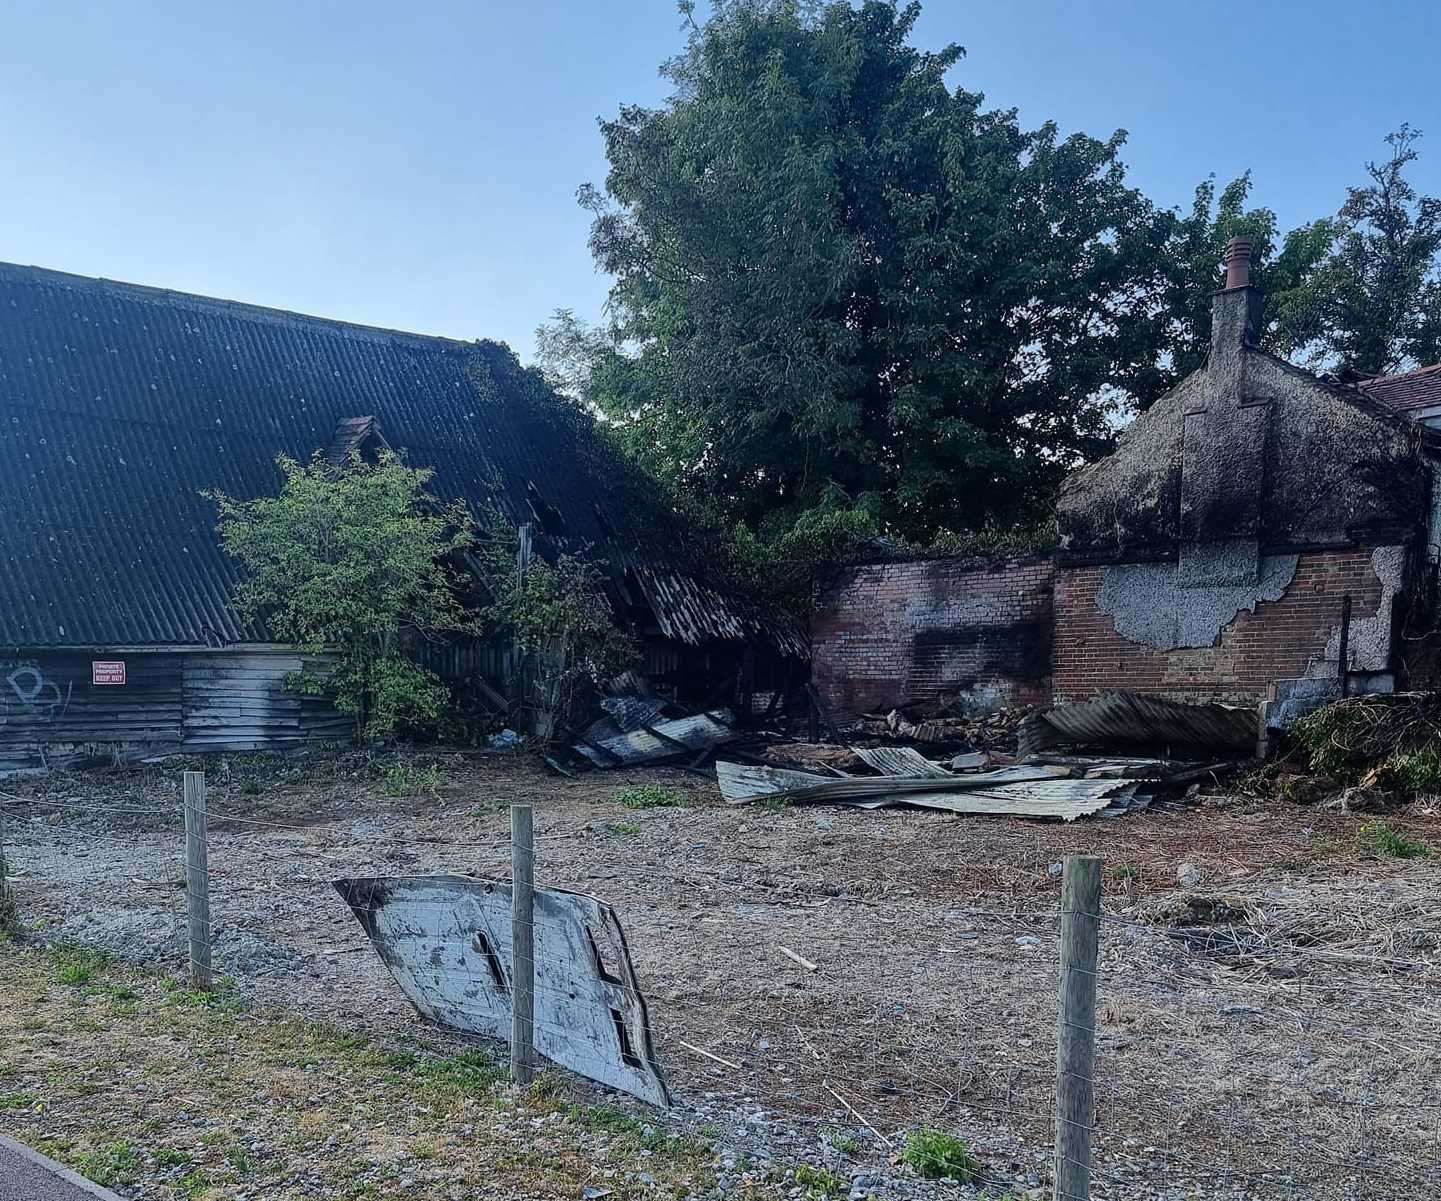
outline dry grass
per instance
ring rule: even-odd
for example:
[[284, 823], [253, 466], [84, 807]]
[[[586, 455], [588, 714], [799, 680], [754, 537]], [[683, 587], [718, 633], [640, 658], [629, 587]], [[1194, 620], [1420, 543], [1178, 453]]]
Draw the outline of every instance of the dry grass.
[[[575, 1199], [588, 1187], [610, 1187], [616, 1197], [682, 1197], [709, 1187], [712, 1156], [704, 1141], [654, 1130], [618, 1111], [574, 1106], [542, 1086], [520, 1095], [504, 1084], [502, 1074], [482, 1055], [442, 1056], [418, 1048], [397, 1050], [327, 1026], [200, 1000], [152, 975], [106, 966], [81, 987], [59, 983], [51, 955], [11, 945], [0, 959], [0, 1127], [138, 1201], [163, 1198], [294, 1197], [446, 1199], [471, 1195], [477, 1181], [487, 1181], [487, 1196]], [[757, 1199], [783, 1196], [780, 1182], [755, 1181], [738, 1195]]]

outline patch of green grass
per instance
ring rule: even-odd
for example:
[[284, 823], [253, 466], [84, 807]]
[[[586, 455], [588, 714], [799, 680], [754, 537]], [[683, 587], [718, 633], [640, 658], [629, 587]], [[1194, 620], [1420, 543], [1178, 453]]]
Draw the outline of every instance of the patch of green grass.
[[444, 772], [436, 765], [417, 765], [397, 763], [387, 766], [381, 773], [385, 792], [389, 795], [398, 797], [425, 794], [434, 795], [445, 780]]
[[758, 798], [752, 802], [752, 806], [773, 813], [782, 812], [790, 808], [790, 802], [786, 797], [771, 795]]
[[849, 1190], [849, 1181], [825, 1169], [802, 1165], [795, 1170], [795, 1178], [797, 1185], [805, 1190], [803, 1194], [805, 1201], [827, 1201], [848, 1196]]
[[864, 1146], [860, 1139], [853, 1134], [846, 1131], [836, 1130], [829, 1133], [827, 1137], [829, 1144], [836, 1152], [851, 1157], [860, 1156], [864, 1150]]
[[228, 975], [217, 979], [210, 990], [196, 989], [176, 977], [166, 976], [160, 980], [167, 1004], [180, 1007], [209, 1010], [224, 1016], [233, 1016], [249, 1010], [249, 1002], [237, 992], [234, 979]]
[[912, 1132], [907, 1136], [901, 1159], [925, 1179], [952, 1179], [965, 1184], [977, 1176], [981, 1167], [962, 1140], [945, 1132], [924, 1128]]
[[1358, 848], [1363, 852], [1382, 858], [1409, 859], [1430, 858], [1432, 849], [1425, 841], [1407, 836], [1385, 821], [1371, 821], [1360, 827], [1357, 838]]
[[16, 1110], [28, 1108], [39, 1099], [33, 1094], [22, 1092], [13, 1092], [11, 1093], [0, 1093], [0, 1111], [9, 1110]]
[[18, 937], [20, 931], [20, 926], [18, 905], [8, 884], [0, 883], [0, 943]]
[[135, 1179], [141, 1166], [140, 1157], [127, 1140], [117, 1140], [82, 1156], [75, 1163], [77, 1170], [93, 1182], [107, 1188], [127, 1184]]
[[642, 809], [666, 807], [684, 807], [687, 802], [686, 795], [678, 790], [654, 785], [639, 785], [626, 788], [617, 793], [614, 799], [623, 806], [634, 809]]
[[186, 1201], [195, 1201], [206, 1193], [212, 1186], [212, 1180], [209, 1174], [203, 1169], [196, 1169], [182, 1178], [177, 1186], [177, 1194]]
[[390, 1066], [414, 1077], [425, 1087], [447, 1096], [462, 1097], [482, 1097], [490, 1094], [509, 1077], [507, 1068], [500, 1066], [484, 1051], [474, 1050], [447, 1057], [426, 1057], [404, 1052], [386, 1057]]
[[81, 987], [91, 983], [97, 972], [101, 971], [109, 962], [108, 958], [100, 952], [76, 946], [60, 946], [52, 949], [51, 956], [55, 966], [56, 982], [74, 987]]
[[227, 1161], [235, 1173], [241, 1177], [249, 1175], [254, 1169], [254, 1162], [246, 1149], [238, 1143], [228, 1148], [226, 1155]]
[[635, 823], [611, 823], [606, 827], [611, 833], [622, 836], [632, 836], [640, 833], [641, 827]]
[[265, 790], [264, 785], [259, 781], [255, 779], [246, 779], [241, 782], [239, 790], [242, 796], [258, 796], [263, 794]]
[[154, 1157], [156, 1166], [163, 1169], [175, 1168], [187, 1166], [192, 1162], [189, 1153], [170, 1147], [162, 1147], [155, 1152]]

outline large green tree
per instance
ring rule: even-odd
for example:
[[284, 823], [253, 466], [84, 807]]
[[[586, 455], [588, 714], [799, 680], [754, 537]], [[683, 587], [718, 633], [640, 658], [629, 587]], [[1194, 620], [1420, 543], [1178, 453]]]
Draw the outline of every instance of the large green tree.
[[1349, 368], [1362, 373], [1380, 373], [1435, 361], [1441, 350], [1441, 199], [1419, 194], [1405, 173], [1417, 157], [1418, 132], [1404, 125], [1386, 138], [1391, 153], [1387, 161], [1367, 163], [1367, 183], [1352, 189], [1334, 224], [1336, 237], [1324, 261], [1297, 292], [1288, 297], [1280, 315], [1287, 347], [1316, 366]]
[[663, 479], [754, 529], [778, 531], [819, 510], [867, 513], [879, 529], [927, 542], [939, 531], [1012, 523], [1043, 513], [1064, 470], [1107, 445], [1112, 407], [1147, 400], [1169, 380], [1158, 361], [1167, 333], [1165, 246], [1169, 226], [1123, 178], [1120, 132], [1104, 140], [1021, 126], [1014, 111], [986, 110], [982, 96], [947, 82], [962, 49], [925, 52], [909, 44], [919, 4], [720, 0], [665, 71], [675, 92], [661, 108], [628, 107], [601, 126], [610, 167], [604, 190], [582, 190], [595, 215], [591, 242], [599, 265], [614, 276], [610, 328], [597, 332], [564, 320], [544, 332], [541, 352], [552, 372], [602, 410], [616, 434]]
[[1204, 364], [1210, 347], [1212, 296], [1224, 283], [1223, 251], [1232, 238], [1244, 235], [1253, 242], [1253, 282], [1267, 294], [1262, 342], [1285, 351], [1293, 341], [1291, 314], [1304, 300], [1307, 288], [1330, 249], [1337, 232], [1336, 223], [1322, 218], [1280, 235], [1276, 213], [1265, 207], [1247, 208], [1253, 182], [1249, 170], [1218, 191], [1213, 177], [1197, 186], [1190, 212], [1170, 214], [1166, 254], [1167, 289], [1164, 303], [1170, 323], [1161, 366], [1168, 383], [1178, 381]]

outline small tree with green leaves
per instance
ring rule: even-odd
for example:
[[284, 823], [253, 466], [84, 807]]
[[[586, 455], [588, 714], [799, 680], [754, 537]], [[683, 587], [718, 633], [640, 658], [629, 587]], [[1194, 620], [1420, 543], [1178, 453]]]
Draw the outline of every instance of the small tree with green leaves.
[[449, 561], [474, 546], [474, 523], [462, 502], [444, 504], [425, 492], [433, 471], [408, 466], [388, 451], [372, 464], [355, 457], [339, 472], [320, 455], [305, 465], [283, 455], [277, 460], [284, 480], [279, 494], [245, 501], [210, 492], [220, 511], [219, 528], [223, 547], [248, 570], [235, 598], [243, 620], [263, 622], [273, 636], [316, 655], [334, 655], [334, 666], [325, 673], [296, 672], [286, 682], [299, 692], [331, 695], [338, 710], [354, 718], [357, 738], [385, 737], [401, 729], [432, 724], [443, 715], [450, 693], [440, 679], [405, 657], [406, 640], [480, 632], [480, 619], [463, 604], [461, 580]]
[[491, 513], [480, 556], [491, 603], [481, 615], [491, 630], [504, 634], [524, 657], [523, 684], [524, 702], [555, 721], [567, 718], [585, 689], [599, 684], [634, 661], [638, 652], [634, 640], [618, 627], [604, 588], [604, 574], [595, 563], [578, 555], [561, 554], [552, 562], [537, 555], [520, 562], [518, 530], [499, 513]]

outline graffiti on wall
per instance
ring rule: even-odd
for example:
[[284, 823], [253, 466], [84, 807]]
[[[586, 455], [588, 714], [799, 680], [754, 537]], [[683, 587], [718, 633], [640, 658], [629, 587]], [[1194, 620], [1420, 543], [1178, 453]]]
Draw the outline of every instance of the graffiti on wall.
[[74, 683], [61, 684], [47, 676], [39, 666], [33, 663], [0, 664], [4, 682], [0, 689], [0, 728], [13, 718], [25, 718], [47, 722], [58, 721], [68, 710]]

